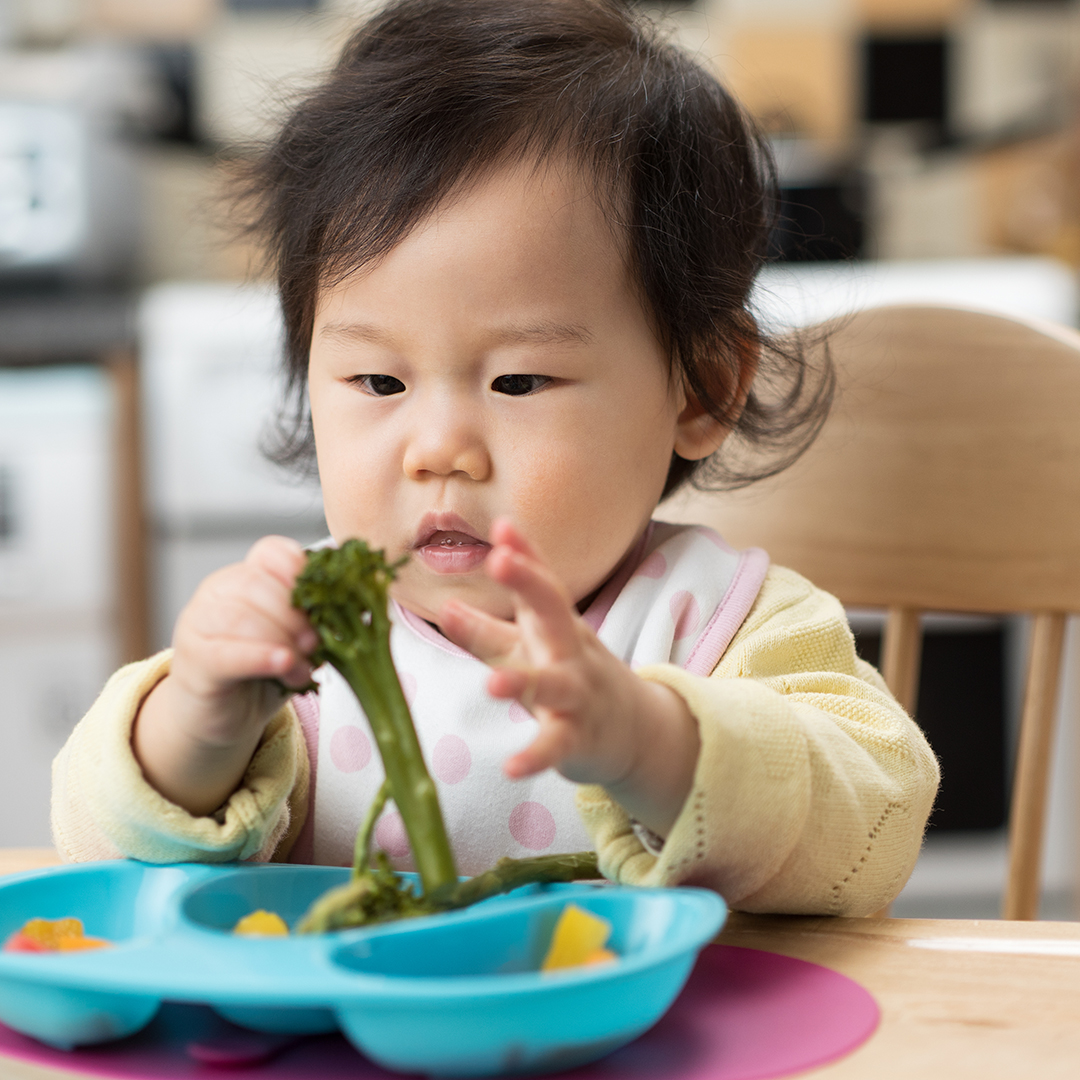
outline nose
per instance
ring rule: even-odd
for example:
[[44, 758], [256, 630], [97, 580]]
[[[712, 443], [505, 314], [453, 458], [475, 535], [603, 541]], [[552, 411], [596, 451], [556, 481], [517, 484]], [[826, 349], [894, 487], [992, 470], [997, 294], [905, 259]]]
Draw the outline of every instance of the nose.
[[454, 474], [460, 474], [476, 481], [487, 480], [491, 474], [492, 465], [481, 425], [473, 407], [452, 396], [438, 402], [430, 402], [411, 417], [413, 429], [403, 456], [403, 471], [410, 480], [422, 480], [429, 477], [448, 477]]

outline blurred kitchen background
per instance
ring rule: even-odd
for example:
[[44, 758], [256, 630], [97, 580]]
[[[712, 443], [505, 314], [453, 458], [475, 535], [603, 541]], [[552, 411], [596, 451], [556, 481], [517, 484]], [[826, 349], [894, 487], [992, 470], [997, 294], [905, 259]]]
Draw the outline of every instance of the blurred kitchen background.
[[[325, 70], [368, 0], [0, 0], [0, 686], [0, 845], [47, 845], [49, 761], [116, 665], [167, 645], [175, 616], [199, 580], [271, 530], [312, 542], [324, 532], [317, 484], [283, 475], [259, 454], [279, 402], [280, 327], [273, 293], [223, 201], [231, 165], [270, 130], [290, 96]], [[964, 303], [1076, 325], [1080, 223], [1080, 0], [701, 0], [649, 5], [684, 45], [716, 69], [771, 135], [779, 163], [784, 202], [771, 265], [758, 290], [762, 317], [773, 325], [799, 325], [877, 302], [921, 300]], [[919, 716], [942, 757], [946, 780], [922, 861], [894, 911], [908, 915], [995, 916], [1005, 868], [1003, 834], [1026, 630], [1023, 621], [928, 617]], [[1080, 633], [1072, 626], [1055, 769], [1043, 915], [1077, 916]], [[879, 645], [880, 616], [855, 612], [861, 649], [871, 658]]]

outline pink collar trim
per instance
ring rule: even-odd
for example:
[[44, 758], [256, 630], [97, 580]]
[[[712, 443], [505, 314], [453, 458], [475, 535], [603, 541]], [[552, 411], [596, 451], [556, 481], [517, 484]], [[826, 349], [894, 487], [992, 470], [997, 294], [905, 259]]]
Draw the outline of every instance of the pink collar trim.
[[421, 638], [431, 644], [452, 655], [477, 660], [472, 654], [458, 646], [443, 635], [434, 627], [425, 620], [402, 606], [396, 600], [392, 600], [391, 604], [394, 616]]
[[740, 553], [737, 569], [716, 611], [694, 645], [685, 663], [685, 670], [690, 674], [707, 676], [711, 674], [750, 611], [764, 582], [770, 563], [769, 555], [761, 548], [749, 548]]

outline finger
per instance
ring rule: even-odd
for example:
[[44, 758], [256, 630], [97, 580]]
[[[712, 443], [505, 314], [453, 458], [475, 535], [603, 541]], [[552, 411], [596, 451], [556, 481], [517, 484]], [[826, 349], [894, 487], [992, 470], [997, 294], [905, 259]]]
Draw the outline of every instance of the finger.
[[495, 662], [509, 655], [520, 642], [520, 632], [514, 624], [490, 615], [460, 601], [450, 599], [439, 612], [439, 627], [451, 641], [487, 663]]
[[488, 678], [487, 689], [491, 696], [502, 699], [515, 699], [530, 712], [541, 707], [556, 713], [573, 714], [578, 712], [582, 706], [584, 695], [581, 680], [562, 668], [536, 668], [520, 666], [507, 666], [495, 669]]
[[297, 578], [307, 564], [307, 553], [298, 542], [288, 537], [273, 535], [261, 538], [249, 551], [244, 560], [264, 571], [279, 582], [284, 588], [288, 611], [286, 626], [290, 633], [298, 639], [298, 645], [306, 652], [310, 652], [318, 642], [318, 636], [310, 626], [307, 616], [293, 605], [292, 596]]
[[496, 518], [492, 524], [489, 538], [493, 545], [506, 545], [526, 557], [534, 559], [539, 562], [544, 562], [543, 557], [531, 542], [527, 539], [522, 531], [508, 518]]
[[229, 688], [240, 682], [263, 678], [274, 678], [294, 687], [304, 686], [310, 679], [310, 665], [294, 650], [279, 644], [235, 638], [206, 637], [191, 643], [193, 647], [187, 654], [192, 663], [186, 666], [186, 681], [201, 683], [194, 688], [204, 693], [211, 693]]
[[[496, 574], [506, 574], [508, 579], [500, 582], [514, 589], [519, 581], [523, 585], [531, 584], [535, 587], [544, 589], [547, 596], [552, 603], [568, 610], [572, 618], [574, 611], [571, 599], [562, 584], [547, 565], [543, 557], [509, 518], [496, 518], [491, 527], [492, 555], [496, 556], [493, 566]], [[530, 604], [540, 614], [541, 606]], [[522, 598], [526, 598], [524, 590], [516, 590], [523, 593]], [[492, 566], [490, 555], [487, 563]]]
[[521, 779], [557, 766], [570, 755], [573, 745], [573, 733], [567, 724], [552, 721], [543, 724], [537, 737], [528, 747], [507, 759], [504, 765], [504, 772], [510, 779]]
[[304, 568], [307, 557], [303, 547], [296, 541], [290, 538], [278, 535], [271, 535], [260, 538], [249, 550], [243, 561], [260, 567], [272, 574], [291, 592], [297, 576]]
[[311, 686], [313, 677], [313, 667], [303, 654], [295, 653], [294, 662], [288, 671], [277, 677], [280, 682], [292, 689], [303, 689]]
[[488, 678], [487, 689], [490, 696], [500, 699], [515, 699], [531, 714], [536, 706], [536, 687], [538, 680], [538, 673], [535, 668], [513, 667], [498, 667]]
[[535, 616], [537, 629], [543, 641], [552, 651], [555, 658], [564, 658], [575, 653], [579, 645], [576, 612], [565, 589], [545, 565], [506, 546], [501, 546], [493, 549], [487, 560], [488, 571], [492, 579], [513, 591], [518, 608], [524, 608]]
[[276, 576], [254, 562], [244, 562], [223, 569], [208, 577], [192, 605], [193, 617], [203, 632], [222, 636], [264, 638], [295, 647], [306, 653], [316, 646], [318, 639], [306, 616], [291, 605], [291, 593]]

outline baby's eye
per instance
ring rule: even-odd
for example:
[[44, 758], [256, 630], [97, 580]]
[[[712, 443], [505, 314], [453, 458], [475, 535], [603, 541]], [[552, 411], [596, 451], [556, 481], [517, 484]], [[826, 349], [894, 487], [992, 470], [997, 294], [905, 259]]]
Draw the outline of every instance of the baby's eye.
[[516, 374], [511, 374], [498, 377], [491, 383], [491, 389], [497, 393], [518, 396], [529, 394], [547, 384], [551, 381], [549, 377], [540, 375]]
[[373, 396], [388, 396], [404, 392], [406, 388], [403, 382], [392, 376], [377, 374], [354, 376], [347, 380]]

